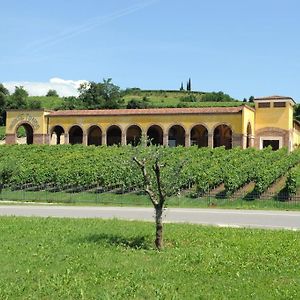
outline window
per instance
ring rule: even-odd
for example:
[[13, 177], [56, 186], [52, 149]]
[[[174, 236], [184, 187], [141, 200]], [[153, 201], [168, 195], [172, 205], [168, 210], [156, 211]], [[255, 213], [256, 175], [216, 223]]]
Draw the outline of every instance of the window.
[[283, 137], [281, 136], [263, 136], [261, 137], [260, 138], [260, 149], [267, 148], [265, 147], [271, 146], [273, 150], [277, 150], [282, 148], [284, 146], [283, 141]]
[[286, 107], [286, 103], [284, 102], [274, 102], [273, 106], [276, 107]]
[[260, 102], [262, 103], [258, 103], [258, 107], [261, 108], [269, 108], [270, 106], [270, 102]]
[[271, 146], [272, 148], [272, 150], [278, 150], [280, 146], [279, 140], [263, 140], [263, 148], [268, 148], [266, 147]]

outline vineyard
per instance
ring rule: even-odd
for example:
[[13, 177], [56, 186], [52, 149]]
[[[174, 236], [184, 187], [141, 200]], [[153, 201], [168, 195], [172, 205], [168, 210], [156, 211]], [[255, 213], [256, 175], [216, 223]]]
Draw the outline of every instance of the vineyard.
[[174, 148], [139, 147], [138, 149], [130, 146], [124, 147], [86, 147], [79, 145], [73, 146], [69, 145], [49, 146], [38, 145], [34, 146], [22, 145], [15, 146], [3, 145], [0, 149], [0, 171], [12, 165], [15, 171], [7, 184], [7, 189], [17, 192], [21, 190], [32, 192], [50, 191], [54, 194], [63, 192], [82, 193], [102, 193], [110, 191], [121, 193], [130, 193], [142, 191], [143, 180], [137, 165], [132, 161], [133, 156], [139, 155], [150, 157], [155, 153], [159, 153], [159, 159], [164, 166], [161, 178], [170, 181], [178, 193], [183, 192], [190, 197], [201, 198], [219, 187], [223, 187], [222, 193], [224, 197], [229, 198], [251, 182], [253, 187], [248, 194], [257, 199], [269, 189], [271, 185], [284, 175], [288, 174], [284, 189], [292, 194], [296, 193], [298, 187], [294, 187], [296, 181], [299, 174], [300, 151], [295, 151], [289, 155], [285, 148], [278, 151], [271, 151], [271, 149], [258, 150], [252, 149], [243, 150], [239, 149], [227, 150], [221, 147], [216, 149], [191, 147], [187, 148], [180, 147]]

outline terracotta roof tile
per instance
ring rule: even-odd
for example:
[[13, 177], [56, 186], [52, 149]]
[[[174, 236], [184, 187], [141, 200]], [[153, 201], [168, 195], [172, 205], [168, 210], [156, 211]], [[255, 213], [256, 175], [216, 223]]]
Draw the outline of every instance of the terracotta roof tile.
[[[140, 109], [118, 109], [96, 110], [62, 110], [53, 112], [47, 115], [51, 117], [58, 116], [106, 116], [129, 115], [156, 115], [169, 114], [173, 115], [180, 114], [208, 114], [231, 113], [237, 113], [241, 112], [244, 106], [239, 106], [237, 107], [212, 107], [190, 108], [162, 108]], [[245, 107], [253, 109], [247, 106]]]

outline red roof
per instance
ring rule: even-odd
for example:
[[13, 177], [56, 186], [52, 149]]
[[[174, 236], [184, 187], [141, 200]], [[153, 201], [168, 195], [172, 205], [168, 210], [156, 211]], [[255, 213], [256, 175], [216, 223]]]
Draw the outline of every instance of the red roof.
[[[51, 117], [58, 116], [109, 116], [132, 115], [163, 115], [167, 114], [171, 115], [186, 114], [213, 114], [236, 113], [240, 113], [245, 106], [243, 104], [242, 106], [232, 107], [212, 107], [190, 108], [161, 108], [139, 109], [116, 109], [94, 110], [62, 110], [53, 112], [47, 115]], [[252, 110], [253, 109], [247, 106], [246, 107]]]

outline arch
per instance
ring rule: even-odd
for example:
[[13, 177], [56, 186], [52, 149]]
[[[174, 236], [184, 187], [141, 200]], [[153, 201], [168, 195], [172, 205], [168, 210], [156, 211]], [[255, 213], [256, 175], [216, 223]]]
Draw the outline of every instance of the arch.
[[[33, 144], [33, 140], [34, 132], [33, 127], [28, 123], [21, 123], [16, 129], [15, 135], [16, 137], [17, 143], [21, 144], [25, 143], [28, 145], [29, 145]], [[24, 128], [26, 137], [25, 142], [22, 141], [23, 136], [24, 138], [24, 133], [22, 132], [20, 133], [19, 129], [23, 127]]]
[[120, 145], [122, 140], [122, 132], [119, 126], [115, 125], [113, 125], [109, 127], [106, 132], [106, 136], [107, 146], [118, 145]]
[[53, 127], [50, 132], [51, 132], [51, 144], [57, 144], [55, 145], [63, 144], [64, 141], [62, 141], [62, 134], [64, 139], [64, 135], [65, 131], [63, 127], [59, 125], [57, 125]]
[[247, 148], [251, 147], [251, 143], [252, 129], [251, 124], [252, 123], [248, 122], [247, 129], [247, 133], [246, 148]]
[[131, 144], [132, 146], [136, 146], [141, 142], [142, 132], [141, 128], [139, 126], [135, 125], [130, 125], [132, 126], [129, 126], [126, 132], [126, 142], [127, 144]]
[[222, 124], [215, 127], [213, 134], [213, 146], [214, 148], [222, 146], [225, 146], [225, 149], [231, 149], [232, 147], [232, 130], [229, 126], [225, 124]]
[[157, 145], [163, 145], [163, 129], [158, 125], [153, 125], [149, 127], [147, 131], [147, 139], [152, 143], [150, 144]]
[[88, 130], [88, 142], [87, 140], [88, 145], [93, 145], [98, 146], [102, 145], [102, 131], [100, 127], [96, 125], [92, 125]]
[[190, 133], [191, 145], [196, 145], [199, 147], [207, 147], [208, 145], [208, 132], [207, 128], [203, 125], [201, 124], [200, 124], [193, 126]]
[[78, 144], [82, 144], [83, 142], [83, 131], [81, 127], [77, 125], [75, 125], [71, 127], [69, 131], [69, 144], [73, 144], [71, 145]]
[[171, 147], [181, 146], [185, 146], [185, 129], [180, 125], [174, 125], [169, 129], [168, 134], [168, 145]]

